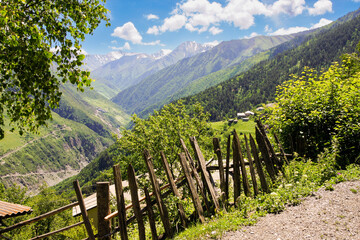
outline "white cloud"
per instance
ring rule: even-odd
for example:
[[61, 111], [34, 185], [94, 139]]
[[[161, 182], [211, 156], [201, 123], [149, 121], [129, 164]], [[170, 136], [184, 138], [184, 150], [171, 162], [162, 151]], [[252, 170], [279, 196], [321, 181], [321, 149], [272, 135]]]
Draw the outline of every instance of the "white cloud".
[[269, 25], [266, 25], [264, 29], [264, 31], [268, 33], [268, 32], [272, 32], [272, 28], [269, 27]]
[[131, 50], [130, 44], [127, 42], [125, 42], [124, 46], [120, 47], [110, 46], [109, 47], [114, 50]]
[[128, 22], [123, 25], [123, 26], [115, 28], [114, 32], [110, 35], [113, 36], [118, 37], [123, 39], [126, 40], [130, 41], [135, 44], [141, 44], [142, 40], [142, 37], [132, 22]]
[[310, 29], [306, 27], [300, 27], [296, 26], [298, 27], [292, 27], [285, 29], [286, 28], [281, 28], [274, 32], [269, 34], [269, 35], [273, 36], [280, 35], [287, 35], [300, 32], [305, 31]]
[[165, 19], [163, 24], [159, 29], [161, 32], [170, 31], [172, 32], [181, 29], [186, 23], [186, 17], [183, 15], [178, 15], [178, 14]]
[[254, 32], [249, 35], [251, 36], [246, 36], [243, 38], [248, 39], [255, 37], [260, 35], [259, 34], [255, 32]]
[[154, 26], [152, 27], [147, 30], [147, 34], [149, 34], [158, 35], [159, 33], [159, 28], [156, 26]]
[[274, 16], [275, 15], [283, 14], [294, 15], [294, 16], [302, 14], [305, 9], [305, 0], [278, 0], [272, 5], [268, 7], [269, 13], [268, 11], [268, 15]]
[[333, 21], [323, 18], [317, 23], [312, 25], [313, 26], [309, 28], [305, 27], [298, 27], [300, 26], [295, 27], [291, 27], [287, 29], [283, 28], [277, 30], [277, 31], [268, 34], [272, 36], [279, 35], [286, 35], [295, 33], [305, 31], [315, 29], [329, 24]]
[[148, 18], [146, 19], [149, 20], [159, 19], [159, 16], [153, 14], [149, 14], [144, 17]]
[[220, 42], [216, 40], [215, 40], [211, 42], [208, 42], [201, 45], [205, 46], [209, 46], [213, 47], [217, 46]]
[[326, 13], [327, 12], [332, 12], [332, 2], [329, 0], [318, 0], [315, 4], [314, 2], [313, 8], [308, 8], [309, 14], [312, 15], [321, 15]]
[[312, 26], [311, 29], [319, 28], [323, 26], [327, 25], [333, 22], [332, 20], [324, 19], [326, 18], [321, 18], [320, 21]]
[[[332, 4], [331, 0], [318, 0], [312, 7], [308, 7], [305, 0], [271, 0], [267, 1], [255, 0], [227, 0], [222, 4], [217, 1], [203, 0], [183, 0], [177, 4], [176, 8], [171, 12], [169, 17], [164, 20], [162, 25], [154, 26], [148, 29], [147, 33], [157, 35], [169, 31], [175, 31], [184, 28], [192, 32], [196, 31], [200, 33], [206, 31], [212, 34], [218, 34], [220, 29], [218, 26], [222, 23], [228, 23], [240, 29], [247, 29], [255, 24], [255, 16], [260, 15], [270, 17], [274, 17], [283, 14], [294, 16], [302, 14], [307, 11], [312, 15], [318, 15], [323, 14], [332, 10]], [[269, 27], [266, 32], [273, 32]]]
[[210, 28], [209, 31], [212, 35], [216, 35], [222, 32], [223, 32], [223, 30], [219, 28], [213, 26], [213, 27]]

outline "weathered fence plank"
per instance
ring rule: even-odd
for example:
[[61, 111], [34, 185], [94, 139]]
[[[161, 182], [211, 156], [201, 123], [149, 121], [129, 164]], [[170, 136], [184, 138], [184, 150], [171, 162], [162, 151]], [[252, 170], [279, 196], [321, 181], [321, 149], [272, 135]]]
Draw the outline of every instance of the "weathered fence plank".
[[217, 156], [218, 160], [219, 171], [220, 179], [220, 188], [222, 192], [225, 192], [225, 179], [224, 175], [223, 160], [220, 145], [219, 139], [217, 138], [213, 138], [213, 141], [214, 151]]
[[84, 201], [81, 190], [79, 184], [78, 180], [77, 180], [73, 182], [73, 184], [77, 197], [79, 205], [81, 210], [82, 216], [85, 225], [86, 231], [87, 229], [88, 236], [90, 240], [95, 240], [95, 239], [91, 224], [88, 217], [87, 211], [85, 206]]
[[273, 134], [276, 142], [277, 143], [282, 154], [282, 156], [284, 160], [286, 163], [287, 164], [289, 164], [289, 162], [286, 156], [286, 154], [282, 146], [282, 145], [277, 136], [274, 132]]
[[225, 199], [228, 200], [229, 198], [229, 169], [230, 165], [231, 145], [231, 135], [229, 134], [227, 142], [227, 148], [226, 163], [225, 180]]
[[273, 183], [276, 179], [276, 172], [274, 168], [273, 163], [270, 157], [268, 149], [265, 142], [263, 138], [263, 136], [259, 129], [256, 126], [255, 128], [256, 136], [256, 140], [258, 144], [259, 148], [260, 151], [264, 160], [266, 169], [269, 174], [270, 177]]
[[245, 195], [248, 196], [250, 196], [251, 192], [250, 191], [249, 181], [248, 180], [247, 173], [243, 156], [240, 143], [240, 140], [235, 130], [234, 131], [234, 138], [235, 150], [236, 150], [240, 161], [240, 165], [242, 177], [243, 186]]
[[256, 176], [253, 164], [253, 162], [250, 150], [248, 141], [245, 133], [244, 135], [245, 142], [246, 148], [246, 149], [248, 160], [250, 171], [251, 176], [253, 185], [254, 192], [254, 196], [257, 196], [259, 193], [257, 183]]
[[233, 139], [232, 145], [233, 153], [233, 188], [234, 198], [234, 202], [236, 202], [237, 198], [240, 196], [241, 192], [241, 188], [240, 169], [240, 158], [239, 153], [237, 150], [237, 148], [235, 142], [236, 140], [234, 136]]
[[206, 191], [204, 189], [203, 182], [200, 177], [197, 171], [195, 163], [190, 154], [183, 140], [184, 139], [180, 139], [181, 144], [183, 149], [185, 153], [185, 155], [190, 164], [189, 163], [191, 174], [194, 175], [195, 180], [201, 195], [203, 197], [205, 204], [205, 206], [208, 212], [210, 211], [210, 205], [206, 195]]
[[184, 152], [179, 154], [180, 163], [181, 163], [184, 174], [188, 183], [188, 184], [193, 202], [194, 206], [200, 221], [204, 224], [205, 220], [203, 212], [203, 208], [202, 208], [200, 199], [197, 193], [195, 185], [191, 176], [191, 175], [186, 159]]
[[146, 205], [148, 216], [150, 227], [152, 235], [152, 239], [156, 240], [158, 237], [156, 227], [156, 221], [154, 213], [152, 209], [151, 197], [150, 196], [147, 187], [145, 187], [144, 190], [146, 201]]
[[262, 124], [260, 120], [257, 120], [256, 122], [259, 129], [262, 134], [264, 141], [267, 147], [269, 152], [269, 156], [272, 161], [273, 164], [275, 164], [276, 175], [280, 169], [281, 171], [282, 164], [278, 158], [277, 157], [275, 153], [275, 151], [272, 145], [271, 144], [269, 139], [266, 133], [264, 125]]
[[[181, 196], [176, 185], [171, 172], [170, 169], [168, 162], [165, 155], [163, 151], [160, 152], [160, 153], [163, 166], [169, 182], [171, 188], [175, 196], [180, 200], [181, 200]], [[181, 222], [184, 228], [186, 228], [187, 224], [187, 220], [186, 218], [185, 211], [181, 202], [179, 202], [177, 203], [179, 215], [181, 220]]]
[[220, 207], [217, 199], [217, 195], [216, 192], [211, 183], [210, 180], [208, 173], [206, 169], [206, 163], [203, 155], [198, 145], [197, 141], [195, 137], [190, 137], [190, 142], [191, 142], [194, 149], [195, 154], [199, 163], [200, 170], [204, 179], [204, 184], [210, 195], [215, 207], [215, 209], [220, 210]]
[[127, 230], [126, 221], [126, 216], [125, 201], [123, 188], [122, 183], [122, 179], [119, 165], [114, 165], [113, 167], [113, 171], [115, 187], [116, 195], [117, 207], [119, 215], [119, 224], [120, 234], [121, 240], [128, 240]]
[[133, 166], [130, 163], [127, 170], [130, 190], [132, 202], [132, 205], [136, 219], [137, 219], [139, 234], [139, 238], [140, 240], [144, 240], [146, 239], [145, 232], [144, 222], [140, 207], [140, 205], [138, 195], [138, 188], [136, 180], [136, 178]]
[[158, 205], [159, 211], [160, 216], [164, 227], [166, 236], [170, 238], [174, 235], [173, 234], [172, 228], [170, 222], [169, 215], [166, 207], [161, 197], [161, 193], [159, 184], [155, 174], [154, 167], [152, 162], [152, 158], [148, 150], [144, 150], [144, 159], [146, 163], [148, 170], [151, 183], [153, 188], [153, 192]]
[[252, 154], [254, 158], [255, 164], [260, 180], [262, 190], [267, 193], [269, 192], [269, 188], [267, 183], [266, 180], [265, 175], [263, 171], [262, 165], [260, 160], [259, 157], [255, 142], [253, 138], [250, 133], [250, 143]]
[[[105, 221], [104, 219], [109, 213], [110, 215], [110, 201], [109, 182], [97, 182], [96, 185], [97, 202], [98, 226], [98, 236], [104, 236], [110, 233], [111, 231], [111, 222], [109, 221]], [[107, 238], [101, 238], [103, 239], [110, 240], [111, 238], [109, 237], [105, 237]]]

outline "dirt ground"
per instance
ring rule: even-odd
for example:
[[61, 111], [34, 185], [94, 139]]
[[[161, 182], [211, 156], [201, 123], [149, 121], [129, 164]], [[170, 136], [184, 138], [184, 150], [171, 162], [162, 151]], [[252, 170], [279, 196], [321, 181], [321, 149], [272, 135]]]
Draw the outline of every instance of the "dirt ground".
[[229, 240], [241, 239], [254, 240], [296, 240], [305, 239], [360, 240], [360, 181], [353, 181], [351, 182], [345, 182], [334, 185], [334, 191], [327, 191], [322, 188], [311, 196], [306, 198], [301, 204], [297, 206], [289, 207], [283, 212], [279, 214], [269, 214], [261, 219], [253, 226], [244, 227], [240, 230], [235, 232], [229, 232], [224, 235], [222, 239]]

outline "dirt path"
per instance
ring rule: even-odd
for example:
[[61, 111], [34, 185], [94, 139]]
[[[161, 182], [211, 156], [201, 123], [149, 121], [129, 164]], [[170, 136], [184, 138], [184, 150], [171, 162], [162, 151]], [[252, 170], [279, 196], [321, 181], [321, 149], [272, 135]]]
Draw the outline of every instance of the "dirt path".
[[360, 238], [360, 181], [354, 181], [352, 182], [344, 182], [334, 186], [335, 191], [328, 191], [321, 189], [312, 196], [307, 198], [298, 206], [291, 207], [279, 214], [269, 214], [265, 217], [260, 219], [256, 225], [244, 227], [240, 230], [236, 232], [230, 232], [225, 234], [222, 239], [229, 240], [241, 239], [258, 240], [281, 240], [306, 239], [359, 240]]

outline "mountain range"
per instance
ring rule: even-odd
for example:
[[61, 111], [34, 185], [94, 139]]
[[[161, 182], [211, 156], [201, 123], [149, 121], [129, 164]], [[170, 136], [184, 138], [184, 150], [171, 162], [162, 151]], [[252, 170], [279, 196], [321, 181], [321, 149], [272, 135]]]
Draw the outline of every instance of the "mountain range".
[[191, 41], [187, 42], [184, 42], [172, 51], [163, 49], [159, 52], [154, 54], [136, 53], [113, 52], [106, 55], [90, 55], [85, 57], [85, 63], [91, 71], [91, 77], [95, 79], [93, 85], [96, 91], [109, 98], [113, 97], [120, 91], [138, 83], [143, 79], [170, 65], [174, 64], [180, 60], [211, 49], [214, 46], [210, 44], [201, 44]]

